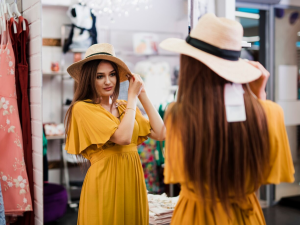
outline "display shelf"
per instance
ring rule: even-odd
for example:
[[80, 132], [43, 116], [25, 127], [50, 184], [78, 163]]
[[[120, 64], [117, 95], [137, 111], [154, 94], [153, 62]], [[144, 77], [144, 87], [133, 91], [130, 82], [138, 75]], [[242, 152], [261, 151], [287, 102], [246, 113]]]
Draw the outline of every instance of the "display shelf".
[[87, 49], [81, 48], [73, 48], [75, 49], [71, 49], [67, 52], [76, 53], [84, 53], [88, 50]]
[[116, 51], [116, 55], [125, 56], [141, 57], [177, 57], [180, 55], [178, 54], [159, 54], [161, 53], [155, 54], [138, 54], [134, 52], [127, 51], [127, 52], [120, 51]]
[[66, 72], [43, 72], [43, 76], [61, 76], [68, 75], [68, 73]]
[[[59, 160], [51, 160], [49, 161], [48, 162], [48, 169], [60, 169], [61, 167], [61, 161]], [[70, 162], [67, 162], [68, 168], [78, 168], [78, 165], [84, 164], [82, 162], [78, 162], [74, 163]], [[74, 186], [73, 183], [72, 186]], [[71, 180], [70, 182], [72, 182]]]
[[65, 135], [54, 135], [52, 136], [46, 136], [46, 139], [49, 140], [60, 140], [65, 139]]
[[42, 6], [43, 7], [56, 7], [69, 8], [72, 4], [72, 0], [63, 0], [65, 1], [57, 0], [41, 0]]

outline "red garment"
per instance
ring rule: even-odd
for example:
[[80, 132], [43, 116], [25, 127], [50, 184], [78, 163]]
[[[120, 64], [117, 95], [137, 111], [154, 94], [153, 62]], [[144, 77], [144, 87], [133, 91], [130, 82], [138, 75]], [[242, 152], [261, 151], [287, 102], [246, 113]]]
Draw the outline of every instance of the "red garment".
[[[18, 28], [18, 23], [13, 19], [15, 18], [10, 18], [9, 23], [9, 32], [12, 44], [15, 57], [15, 68], [16, 66], [15, 73], [15, 80], [16, 88], [17, 100], [18, 110], [20, 113], [22, 109], [21, 104], [22, 100], [22, 96], [20, 84], [18, 68], [19, 57], [18, 42], [19, 35], [23, 31]], [[14, 31], [14, 27], [13, 24], [15, 23], [17, 29], [17, 33], [15, 35]], [[22, 119], [21, 114], [19, 114], [20, 118], [20, 122], [22, 122]], [[21, 124], [22, 126], [22, 123]]]
[[[31, 194], [32, 202], [34, 202], [33, 172], [32, 153], [31, 123], [30, 110], [28, 95], [28, 65], [26, 55], [26, 45], [28, 37], [29, 31], [29, 26], [27, 20], [21, 16], [19, 17], [18, 32], [18, 45], [16, 49], [18, 56], [18, 60], [17, 69], [19, 77], [19, 81], [21, 94], [21, 98], [18, 97], [18, 99], [21, 99], [21, 102], [18, 101], [18, 106], [21, 107], [20, 114], [21, 119], [20, 119], [22, 127], [24, 156], [25, 163], [28, 176], [30, 190]], [[23, 217], [18, 218], [16, 224], [23, 225], [34, 225], [34, 212], [26, 212]], [[26, 31], [23, 30], [23, 20], [26, 24]], [[13, 27], [11, 26], [9, 31], [13, 32]]]

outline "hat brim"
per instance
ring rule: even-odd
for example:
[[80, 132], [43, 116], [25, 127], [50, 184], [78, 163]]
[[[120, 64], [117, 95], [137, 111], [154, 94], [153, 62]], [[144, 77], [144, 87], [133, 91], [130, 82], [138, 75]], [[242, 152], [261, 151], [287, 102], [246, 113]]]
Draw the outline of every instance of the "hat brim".
[[113, 62], [118, 66], [119, 72], [120, 82], [124, 82], [124, 81], [128, 80], [128, 79], [127, 75], [131, 75], [131, 72], [127, 66], [123, 61], [116, 57], [107, 55], [96, 55], [84, 59], [78, 62], [74, 63], [67, 68], [67, 72], [73, 77], [76, 82], [78, 82], [80, 76], [82, 65], [89, 61], [96, 60], [100, 60], [100, 59], [109, 61]]
[[181, 39], [173, 38], [168, 38], [160, 43], [160, 47], [166, 50], [179, 53], [185, 55], [192, 57], [200, 61], [206, 65], [217, 74], [227, 80], [236, 83], [244, 84], [242, 83], [248, 83], [257, 79], [262, 75], [262, 72], [242, 59], [240, 59], [237, 61], [232, 61], [221, 58], [205, 52], [194, 47], [186, 43], [186, 41]]

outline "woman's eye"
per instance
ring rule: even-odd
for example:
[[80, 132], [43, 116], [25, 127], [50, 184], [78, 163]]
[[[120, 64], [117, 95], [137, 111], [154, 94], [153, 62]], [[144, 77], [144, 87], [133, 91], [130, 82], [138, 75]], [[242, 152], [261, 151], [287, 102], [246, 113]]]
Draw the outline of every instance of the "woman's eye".
[[103, 78], [103, 75], [99, 75], [98, 74], [97, 79], [99, 79]]
[[116, 73], [111, 73], [113, 74], [109, 74], [112, 76], [116, 76]]

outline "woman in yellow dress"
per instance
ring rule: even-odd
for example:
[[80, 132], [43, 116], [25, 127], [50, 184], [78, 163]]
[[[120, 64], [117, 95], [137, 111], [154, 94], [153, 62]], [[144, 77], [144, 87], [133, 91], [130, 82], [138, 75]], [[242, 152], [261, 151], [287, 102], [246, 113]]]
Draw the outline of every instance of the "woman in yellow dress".
[[[150, 137], [156, 140], [163, 140], [165, 136], [165, 130], [163, 122], [158, 113], [149, 100], [143, 87], [143, 83], [139, 75], [132, 74], [127, 67], [119, 58], [115, 57], [113, 46], [109, 44], [97, 44], [92, 46], [87, 50], [85, 59], [71, 65], [68, 69], [69, 74], [75, 79], [78, 85], [71, 105], [65, 119], [67, 137], [65, 149], [71, 154], [81, 155], [90, 161], [91, 165], [85, 177], [81, 193], [77, 225], [149, 225], [149, 214], [147, 196], [143, 171], [137, 150], [137, 146]], [[117, 100], [119, 92], [120, 83], [129, 79], [128, 102]], [[149, 121], [143, 116], [136, 106], [138, 97], [149, 117]]]
[[171, 225], [266, 225], [264, 217], [255, 193], [261, 185], [294, 181], [294, 169], [284, 123], [283, 112], [279, 105], [266, 99], [265, 89], [269, 74], [258, 62], [249, 62], [239, 59], [243, 34], [243, 28], [238, 22], [216, 17], [212, 14], [205, 14], [185, 41], [173, 38], [163, 41], [160, 46], [167, 50], [181, 53], [178, 99], [176, 103], [169, 107], [165, 120], [166, 126], [166, 148], [165, 183], [181, 183], [180, 197], [173, 215]]

